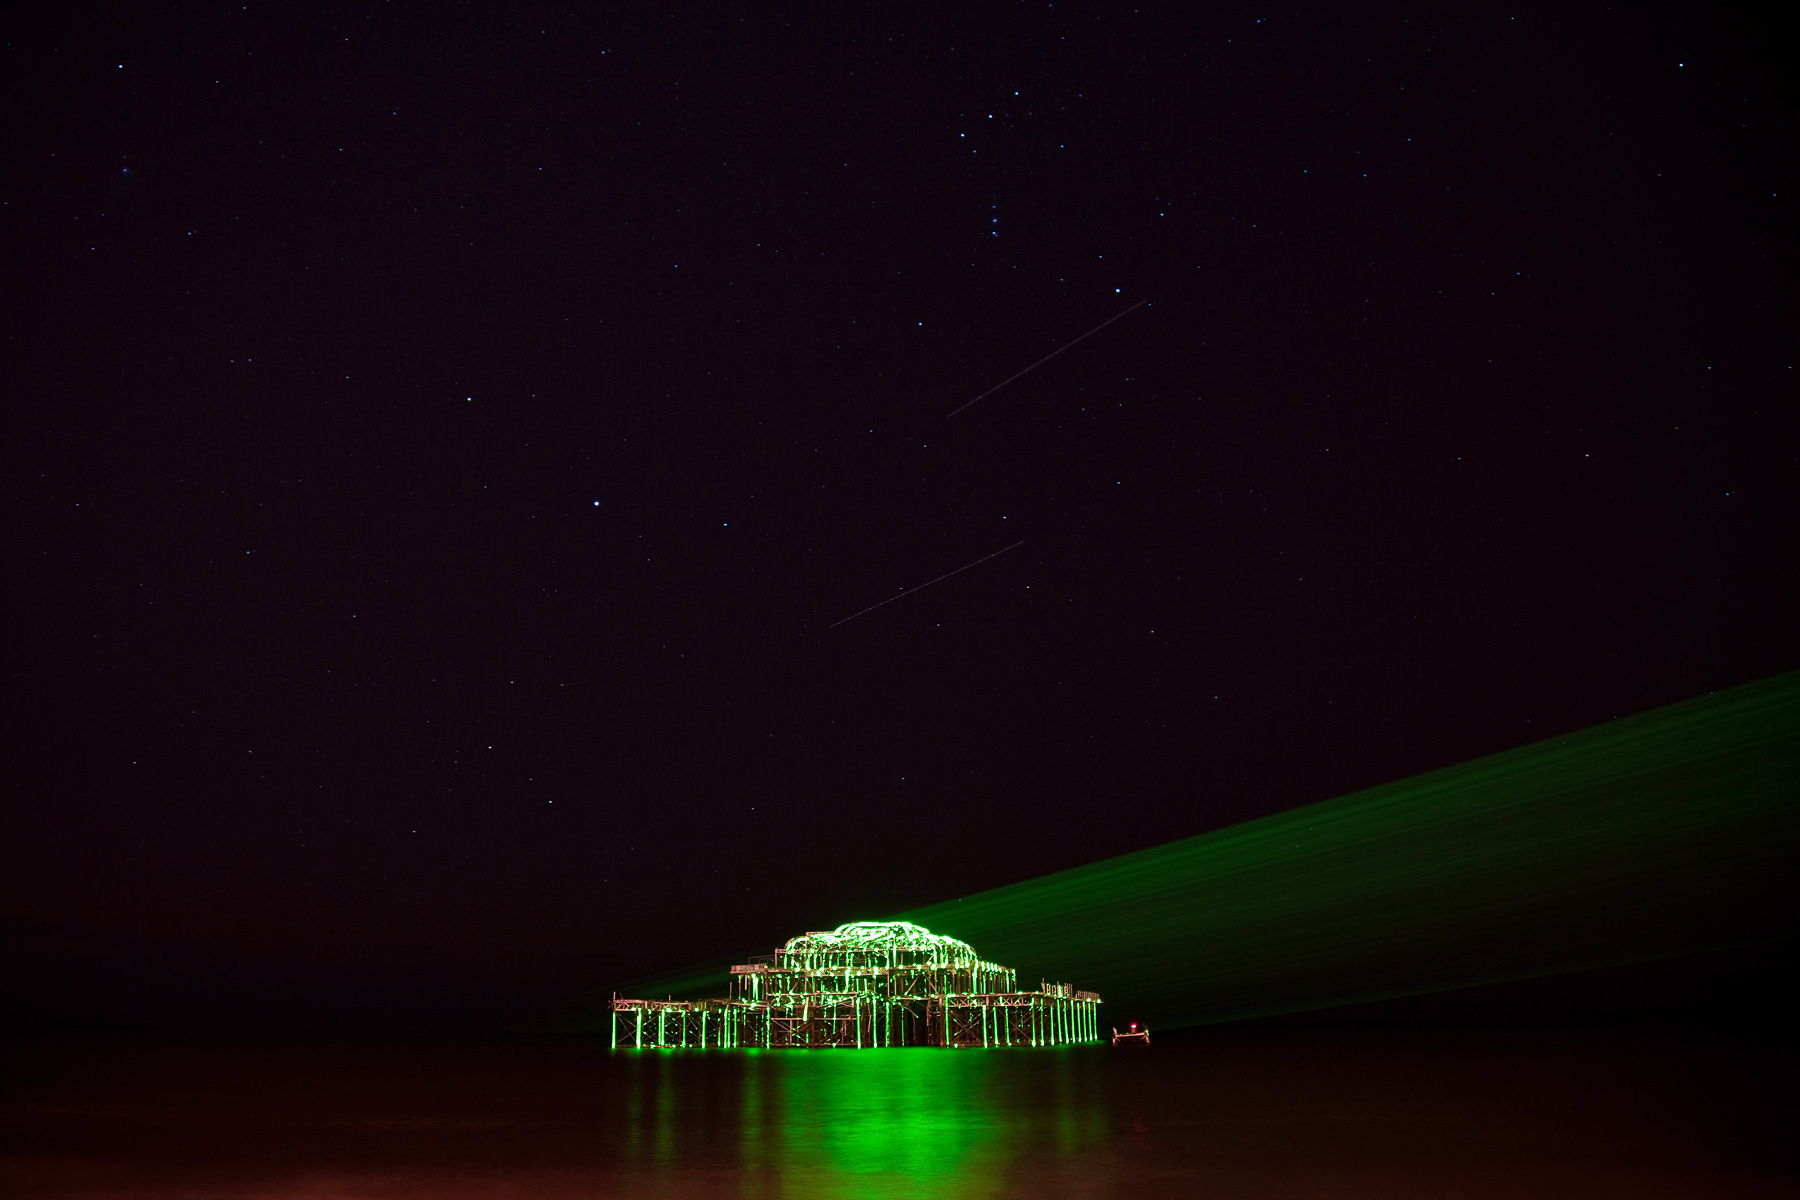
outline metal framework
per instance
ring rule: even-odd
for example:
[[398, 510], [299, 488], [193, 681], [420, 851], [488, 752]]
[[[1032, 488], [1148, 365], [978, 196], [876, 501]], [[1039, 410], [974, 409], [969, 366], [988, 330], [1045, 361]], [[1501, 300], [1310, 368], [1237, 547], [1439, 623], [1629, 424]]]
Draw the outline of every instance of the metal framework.
[[981, 959], [968, 944], [905, 922], [858, 922], [795, 937], [771, 954], [731, 967], [728, 997], [698, 1000], [612, 998], [612, 1046], [632, 1048], [872, 1048], [902, 1046], [992, 1047], [1053, 1045], [1100, 1041], [1099, 996], [1064, 983], [1042, 983], [1038, 991], [1018, 992], [1014, 970]]

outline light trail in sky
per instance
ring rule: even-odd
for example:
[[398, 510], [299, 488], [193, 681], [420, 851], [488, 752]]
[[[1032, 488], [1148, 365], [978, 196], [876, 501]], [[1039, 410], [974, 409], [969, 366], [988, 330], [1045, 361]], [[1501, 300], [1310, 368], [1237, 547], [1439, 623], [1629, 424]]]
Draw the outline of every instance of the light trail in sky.
[[1141, 300], [1125, 310], [1055, 350], [947, 415], [947, 419], [956, 415], [996, 392], [1070, 348], [1147, 304], [1148, 300]]
[[1023, 544], [1022, 540], [944, 575], [870, 606], [827, 627], [834, 628], [903, 597], [916, 592], [987, 561]]

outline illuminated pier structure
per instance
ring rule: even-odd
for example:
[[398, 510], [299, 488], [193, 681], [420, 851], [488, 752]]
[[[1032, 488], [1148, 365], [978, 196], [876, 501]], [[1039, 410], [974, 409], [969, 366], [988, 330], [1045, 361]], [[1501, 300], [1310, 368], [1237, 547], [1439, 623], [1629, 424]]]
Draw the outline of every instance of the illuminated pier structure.
[[1043, 983], [1038, 991], [1018, 992], [1014, 970], [981, 959], [969, 944], [906, 922], [858, 922], [795, 937], [773, 953], [730, 968], [730, 995], [716, 1000], [653, 1000], [612, 997], [612, 1045], [630, 1048], [824, 1048], [1045, 1046], [1099, 1041], [1098, 995], [1063, 983]]

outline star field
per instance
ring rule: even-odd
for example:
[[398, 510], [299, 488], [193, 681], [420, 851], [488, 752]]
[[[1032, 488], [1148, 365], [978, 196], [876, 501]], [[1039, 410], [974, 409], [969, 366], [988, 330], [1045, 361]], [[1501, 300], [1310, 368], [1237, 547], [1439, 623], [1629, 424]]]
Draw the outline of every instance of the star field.
[[17, 123], [0, 215], [9, 235], [9, 671], [8, 920], [275, 960], [613, 978], [997, 885], [1349, 791], [1792, 667], [1793, 243], [1778, 73], [1729, 20], [1548, 7], [1511, 13], [1302, 12], [1031, 4], [934, 20], [895, 10], [629, 13], [356, 3], [319, 10], [50, 8], [14, 18], [5, 75]]

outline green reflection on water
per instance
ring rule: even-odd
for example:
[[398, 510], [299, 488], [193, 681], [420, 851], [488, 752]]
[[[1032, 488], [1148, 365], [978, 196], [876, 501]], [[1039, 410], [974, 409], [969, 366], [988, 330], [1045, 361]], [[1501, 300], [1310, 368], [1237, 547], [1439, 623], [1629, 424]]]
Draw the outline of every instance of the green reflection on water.
[[1024, 1177], [1067, 1170], [1080, 1156], [1096, 1154], [1108, 1135], [1099, 1047], [1063, 1047], [1031, 1050], [953, 1050], [922, 1048], [873, 1051], [675, 1052], [630, 1056], [624, 1143], [638, 1175], [655, 1177], [675, 1192], [704, 1175], [730, 1193], [758, 1196], [983, 1196], [1014, 1190]]

